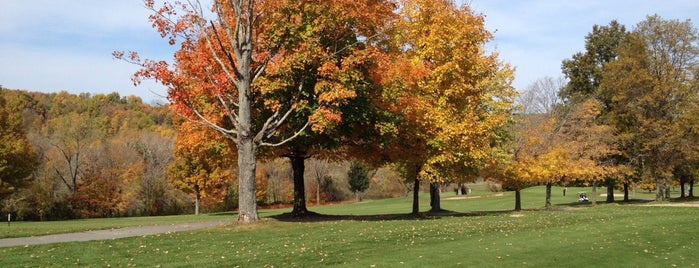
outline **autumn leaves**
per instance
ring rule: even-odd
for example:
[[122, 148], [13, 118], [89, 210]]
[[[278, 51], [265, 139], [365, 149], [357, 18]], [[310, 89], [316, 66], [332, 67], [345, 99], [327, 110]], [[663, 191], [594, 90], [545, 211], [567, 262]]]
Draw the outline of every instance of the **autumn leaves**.
[[[257, 214], [253, 196], [255, 191], [254, 172], [257, 155], [271, 152], [264, 145], [284, 146], [296, 138], [331, 134], [330, 143], [310, 144], [296, 143], [286, 149], [293, 154], [305, 153], [311, 148], [322, 148], [349, 156], [420, 166], [410, 179], [426, 179], [436, 182], [448, 181], [467, 171], [471, 173], [487, 157], [488, 145], [495, 130], [505, 122], [515, 91], [509, 86], [513, 71], [482, 48], [492, 37], [483, 26], [483, 17], [466, 7], [457, 7], [452, 1], [344, 1], [298, 2], [297, 1], [214, 1], [214, 18], [208, 21], [199, 3], [181, 6], [167, 3], [158, 8], [153, 2], [146, 2], [155, 14], [150, 17], [160, 34], [182, 44], [171, 66], [145, 61], [136, 78], [154, 78], [169, 87], [169, 97], [175, 109], [195, 122], [211, 127], [232, 141], [237, 149], [241, 221], [256, 221]], [[366, 148], [374, 148], [372, 155], [365, 157], [360, 152], [367, 152]], [[356, 127], [342, 123], [356, 121]], [[362, 149], [351, 149], [359, 144]]]
[[[395, 162], [409, 182], [428, 181], [435, 187], [439, 183], [471, 180], [479, 176], [498, 179], [518, 190], [530, 183], [554, 183], [565, 177], [605, 177], [614, 172], [608, 160], [619, 149], [608, 149], [606, 138], [612, 130], [597, 119], [609, 103], [604, 98], [578, 99], [578, 92], [589, 93], [597, 88], [568, 88], [576, 94], [564, 115], [521, 114], [520, 120], [534, 120], [538, 124], [531, 129], [547, 134], [512, 133], [515, 91], [512, 87], [513, 69], [483, 48], [493, 37], [484, 27], [484, 16], [448, 0], [356, 1], [267, 1], [240, 0], [236, 1], [214, 1], [211, 19], [199, 3], [154, 5], [150, 0], [146, 5], [154, 11], [151, 20], [161, 35], [180, 45], [173, 66], [153, 61], [140, 62], [144, 68], [136, 74], [136, 78], [154, 78], [168, 87], [174, 110], [196, 123], [216, 130], [234, 145], [238, 162], [240, 222], [257, 221], [255, 170], [258, 157], [292, 155], [302, 158], [314, 153], [333, 154], [359, 159], [377, 165]], [[522, 143], [512, 146], [512, 137], [520, 134]], [[438, 200], [439, 191], [431, 191], [433, 200]], [[561, 137], [574, 137], [563, 143], [557, 142]], [[601, 62], [593, 75], [599, 76]], [[566, 121], [568, 115], [576, 116], [574, 120]], [[440, 210], [438, 201], [431, 208]]]
[[[458, 180], [462, 181], [476, 178], [479, 169], [490, 159], [490, 143], [497, 138], [497, 130], [507, 123], [515, 93], [510, 84], [513, 74], [510, 67], [499, 62], [496, 55], [487, 53], [482, 47], [493, 38], [483, 25], [483, 17], [465, 6], [458, 8], [448, 1], [404, 1], [399, 13], [400, 20], [396, 24], [398, 52], [394, 57], [397, 75], [389, 83], [389, 90], [397, 90], [392, 111], [401, 119], [401, 124], [397, 124], [398, 141], [389, 146], [389, 153], [402, 168], [405, 177], [411, 181], [425, 180], [433, 184]], [[438, 202], [433, 202], [431, 210], [440, 210]], [[438, 191], [431, 191], [433, 201], [438, 199]], [[418, 208], [413, 207], [413, 213], [417, 212]]]
[[613, 189], [623, 185], [627, 201], [630, 185], [641, 182], [656, 190], [656, 200], [668, 199], [671, 185], [692, 185], [697, 159], [695, 127], [697, 123], [696, 103], [699, 84], [696, 79], [699, 52], [697, 32], [688, 21], [665, 20], [654, 14], [639, 23], [631, 32], [614, 20], [607, 26], [594, 26], [592, 32], [586, 36], [586, 51], [574, 54], [572, 58], [563, 61], [562, 69], [569, 81], [541, 80], [531, 86], [521, 99], [525, 113], [520, 118], [519, 134], [510, 146], [514, 153], [513, 158], [506, 158], [504, 182], [516, 188], [526, 187], [526, 183], [543, 183], [550, 187], [551, 183], [599, 185], [603, 183], [608, 188], [607, 201], [614, 201]]

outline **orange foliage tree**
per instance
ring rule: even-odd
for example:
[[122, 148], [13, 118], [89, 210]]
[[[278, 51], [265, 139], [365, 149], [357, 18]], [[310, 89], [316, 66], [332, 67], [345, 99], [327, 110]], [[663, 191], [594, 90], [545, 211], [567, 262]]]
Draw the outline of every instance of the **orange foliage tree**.
[[[603, 106], [600, 101], [593, 98], [588, 98], [578, 103], [573, 107], [562, 126], [562, 144], [570, 154], [570, 161], [566, 167], [568, 178], [593, 184], [592, 201], [596, 205], [597, 188], [598, 182], [607, 180], [614, 177], [622, 178], [631, 175], [628, 167], [617, 161], [620, 152], [618, 148], [618, 139], [613, 126], [603, 123], [601, 119]], [[607, 193], [613, 195], [613, 191]]]
[[[563, 83], [562, 79], [557, 81], [551, 78], [545, 78], [532, 83], [519, 97], [517, 111], [509, 130], [510, 136], [505, 136], [500, 139], [496, 139], [497, 146], [491, 151], [492, 161], [486, 165], [485, 172], [488, 177], [501, 182], [506, 189], [511, 189], [515, 191], [515, 210], [521, 210], [521, 197], [520, 190], [527, 186], [541, 183], [546, 184], [548, 189], [562, 177], [558, 166], [568, 158], [564, 151], [559, 148], [555, 138], [560, 130], [557, 126], [558, 119], [556, 107], [560, 104], [560, 100], [556, 95]], [[547, 201], [550, 200], [550, 194], [547, 194]]]
[[[335, 105], [355, 96], [353, 91], [343, 86], [344, 82], [352, 80], [357, 73], [352, 71], [372, 50], [353, 53], [364, 42], [352, 42], [346, 35], [364, 36], [356, 40], [371, 38], [357, 33], [371, 32], [372, 22], [380, 19], [365, 11], [390, 7], [379, 1], [327, 1], [317, 2], [277, 0], [271, 1], [236, 0], [232, 1], [214, 1], [212, 9], [214, 18], [209, 20], [199, 2], [187, 4], [165, 2], [159, 9], [153, 1], [146, 1], [146, 6], [154, 11], [151, 20], [163, 37], [167, 37], [172, 45], [180, 42], [180, 50], [175, 53], [175, 64], [171, 66], [163, 61], [141, 60], [137, 53], [115, 52], [115, 56], [143, 65], [143, 69], [135, 74], [135, 80], [154, 78], [169, 88], [168, 95], [175, 111], [201, 124], [209, 126], [234, 142], [237, 148], [239, 191], [239, 222], [251, 222], [259, 219], [255, 199], [255, 172], [260, 146], [280, 146], [296, 138], [312, 124], [314, 130], [320, 131], [340, 119]], [[298, 126], [286, 124], [295, 116], [302, 123]]]
[[115, 172], [115, 168], [104, 166], [98, 164], [94, 167], [89, 167], [85, 172], [85, 179], [77, 184], [77, 191], [68, 198], [71, 202], [71, 207], [77, 216], [83, 218], [108, 217], [114, 217], [123, 215], [125, 208], [124, 191], [126, 187], [123, 180], [115, 179], [120, 177]]
[[289, 159], [292, 167], [294, 185], [293, 216], [302, 216], [307, 214], [304, 176], [305, 170], [305, 160], [313, 156], [317, 158], [337, 158], [348, 155], [353, 147], [370, 145], [370, 137], [375, 137], [372, 131], [376, 129], [376, 108], [371, 101], [381, 93], [372, 76], [383, 53], [377, 45], [382, 39], [378, 37], [387, 19], [392, 15], [393, 6], [390, 1], [348, 1], [319, 1], [301, 2], [288, 6], [284, 13], [293, 14], [292, 18], [301, 21], [314, 21], [311, 25], [305, 26], [304, 44], [294, 51], [294, 56], [284, 58], [270, 65], [267, 70], [268, 76], [260, 77], [260, 85], [263, 90], [270, 90], [280, 86], [287, 92], [299, 91], [299, 98], [305, 107], [289, 117], [287, 124], [279, 128], [284, 132], [290, 132], [303, 126], [310, 118], [312, 126], [284, 146], [272, 151], [269, 155], [275, 157], [282, 156]]
[[[517, 192], [523, 187], [535, 184], [542, 184], [546, 186], [546, 207], [551, 207], [551, 189], [554, 184], [570, 181], [579, 181], [597, 186], [597, 182], [613, 175], [623, 174], [626, 169], [617, 165], [612, 156], [618, 153], [614, 146], [615, 136], [611, 127], [600, 122], [602, 104], [597, 99], [589, 98], [569, 107], [561, 106], [562, 101], [557, 94], [564, 85], [564, 81], [545, 78], [534, 82], [520, 97], [521, 113], [512, 132], [512, 139], [497, 151], [500, 157], [492, 166], [496, 178]], [[521, 209], [520, 195], [516, 194], [515, 210]], [[592, 197], [594, 203], [596, 193]]]

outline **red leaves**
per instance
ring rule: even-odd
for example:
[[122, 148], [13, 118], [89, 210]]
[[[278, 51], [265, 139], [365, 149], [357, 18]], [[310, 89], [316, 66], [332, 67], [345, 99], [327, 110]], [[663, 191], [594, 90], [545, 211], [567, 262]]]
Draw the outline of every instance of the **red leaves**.
[[[172, 44], [179, 42], [182, 48], [174, 54], [175, 63], [171, 65], [121, 54], [116, 56], [138, 62], [143, 68], [134, 75], [134, 82], [139, 83], [140, 79], [153, 78], [168, 87], [168, 96], [175, 111], [196, 120], [201, 116], [213, 122], [220, 122], [224, 116], [229, 127], [236, 125], [237, 111], [240, 94], [249, 95], [254, 115], [286, 114], [286, 109], [294, 109], [293, 113], [312, 115], [311, 121], [317, 124], [313, 129], [321, 132], [341, 122], [342, 118], [339, 107], [357, 96], [357, 90], [366, 90], [368, 84], [373, 83], [369, 78], [379, 77], [377, 65], [384, 52], [371, 46], [377, 30], [383, 27], [393, 15], [394, 4], [383, 0], [358, 1], [343, 0], [321, 1], [295, 1], [274, 0], [255, 3], [257, 17], [254, 24], [235, 17], [232, 5], [238, 2], [220, 2], [213, 11], [226, 21], [214, 21], [210, 24], [201, 24], [197, 6], [191, 7], [179, 2], [168, 2], [156, 7], [154, 1], [147, 1], [146, 6], [154, 12], [150, 19], [157, 31]], [[241, 70], [241, 43], [236, 43], [240, 33], [230, 34], [225, 27], [235, 28], [237, 22], [244, 27], [252, 26], [252, 63]], [[299, 121], [291, 123], [292, 127], [282, 127], [279, 136], [290, 136], [299, 122], [302, 126], [308, 118], [292, 115], [277, 118]], [[238, 94], [243, 75], [258, 75], [247, 92]], [[255, 118], [256, 122], [265, 122], [266, 118]], [[263, 72], [258, 74], [252, 73], [262, 67]], [[367, 73], [373, 73], [372, 77], [367, 77]], [[276, 126], [282, 123], [272, 122]]]

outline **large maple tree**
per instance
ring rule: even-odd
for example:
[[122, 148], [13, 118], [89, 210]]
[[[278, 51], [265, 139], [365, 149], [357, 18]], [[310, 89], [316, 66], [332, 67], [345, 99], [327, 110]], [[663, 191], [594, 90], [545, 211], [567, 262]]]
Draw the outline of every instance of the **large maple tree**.
[[[484, 16], [476, 13], [465, 5], [458, 7], [451, 1], [404, 0], [400, 2], [399, 15], [394, 25], [397, 56], [387, 72], [388, 88], [385, 95], [393, 99], [390, 103], [393, 110], [400, 117], [396, 125], [398, 136], [392, 154], [415, 183], [417, 189], [420, 178], [429, 181], [431, 186], [431, 208], [434, 212], [440, 210], [438, 184], [465, 178], [475, 178], [478, 167], [489, 157], [490, 143], [497, 131], [504, 123], [509, 115], [508, 109], [516, 93], [510, 85], [513, 73], [509, 66], [500, 62], [496, 53], [488, 53], [484, 47], [493, 37], [484, 27]], [[419, 209], [415, 200], [412, 212], [417, 213]]]
[[282, 131], [289, 131], [300, 128], [311, 119], [312, 127], [284, 145], [270, 151], [267, 155], [273, 157], [283, 156], [289, 159], [292, 167], [294, 186], [293, 216], [303, 216], [309, 212], [306, 206], [304, 174], [305, 170], [305, 160], [312, 156], [318, 158], [336, 158], [356, 156], [357, 147], [367, 148], [371, 143], [371, 137], [375, 137], [378, 108], [374, 105], [373, 100], [381, 92], [374, 78], [380, 60], [385, 55], [378, 45], [384, 39], [379, 37], [387, 21], [393, 14], [394, 5], [389, 1], [314, 1], [295, 4], [286, 12], [298, 17], [300, 21], [313, 21], [305, 29], [307, 36], [302, 40], [303, 46], [295, 51], [293, 56], [281, 60], [268, 68], [268, 76], [261, 78], [261, 87], [266, 90], [284, 86], [289, 92], [300, 90], [299, 98], [304, 107], [290, 116], [287, 124], [281, 127]]
[[[174, 110], [192, 120], [216, 130], [235, 143], [238, 157], [239, 203], [239, 222], [250, 222], [258, 219], [255, 197], [255, 168], [261, 146], [281, 146], [303, 134], [309, 127], [319, 132], [341, 120], [338, 105], [355, 96], [355, 92], [345, 85], [355, 82], [358, 74], [355, 70], [378, 50], [367, 49], [366, 42], [384, 17], [375, 15], [390, 13], [394, 7], [386, 1], [327, 1], [317, 2], [277, 0], [271, 1], [237, 0], [233, 1], [214, 1], [212, 9], [214, 18], [208, 20], [207, 13], [199, 2], [175, 3], [166, 2], [159, 7], [152, 1], [146, 1], [146, 6], [155, 11], [151, 18], [154, 26], [172, 45], [180, 43], [180, 49], [175, 54], [175, 64], [171, 66], [163, 61], [141, 60], [138, 54], [118, 52], [114, 55], [144, 66], [135, 76], [135, 81], [145, 78], [154, 78], [169, 88], [168, 97], [172, 101]], [[293, 121], [301, 124], [289, 124]]]

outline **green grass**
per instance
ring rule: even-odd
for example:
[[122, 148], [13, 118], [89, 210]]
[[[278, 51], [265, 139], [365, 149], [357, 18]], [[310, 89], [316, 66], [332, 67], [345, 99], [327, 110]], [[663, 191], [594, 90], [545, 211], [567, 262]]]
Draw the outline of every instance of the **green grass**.
[[[187, 215], [156, 217], [112, 218], [41, 222], [12, 222], [9, 227], [0, 225], [0, 238], [36, 236], [41, 235], [136, 226], [179, 223], [227, 219], [231, 213], [222, 213], [199, 216]], [[455, 196], [453, 192], [442, 193], [442, 205], [444, 209], [460, 212], [495, 211], [508, 211], [514, 208], [514, 192], [496, 193], [491, 193], [481, 184], [469, 185], [473, 190], [472, 194], [464, 196]], [[340, 205], [312, 206], [308, 209], [318, 213], [334, 215], [355, 215], [398, 214], [410, 213], [412, 206], [412, 196], [408, 197], [379, 200], [366, 200], [360, 203], [352, 203]], [[534, 209], [544, 207], [545, 187], [534, 187], [523, 190], [522, 195], [524, 209]], [[562, 187], [553, 187], [552, 201], [553, 205], [576, 205], [576, 192], [584, 191], [591, 194], [590, 188], [569, 188], [567, 197], [562, 197]], [[260, 210], [260, 216], [265, 217], [291, 211], [289, 209]], [[429, 209], [429, 195], [421, 192], [421, 212]], [[655, 195], [644, 193], [637, 193], [636, 198], [652, 199]], [[602, 187], [597, 192], [603, 192]], [[603, 197], [597, 200], [603, 201]]]
[[[289, 210], [262, 210], [263, 221], [250, 225], [232, 224], [222, 227], [196, 231], [112, 240], [19, 247], [0, 248], [0, 267], [93, 266], [237, 267], [308, 267], [331, 266], [358, 267], [501, 267], [526, 266], [587, 267], [592, 265], [622, 267], [678, 267], [699, 266], [697, 246], [699, 210], [695, 207], [650, 207], [627, 204], [607, 204], [596, 206], [563, 206], [575, 202], [575, 196], [562, 197], [560, 191], [554, 191], [553, 203], [559, 206], [553, 210], [539, 210], [544, 201], [542, 188], [536, 187], [523, 192], [525, 211], [512, 213], [513, 200], [511, 195], [442, 201], [446, 209], [462, 212], [489, 211], [482, 213], [465, 213], [458, 216], [390, 217], [360, 216], [365, 215], [409, 213], [411, 203], [405, 198], [374, 200], [352, 204], [311, 207], [316, 212], [335, 215], [359, 215], [339, 220], [301, 222], [277, 220], [269, 217]], [[217, 219], [236, 216], [220, 215], [197, 217]], [[422, 210], [428, 209], [423, 199]], [[569, 194], [577, 191], [569, 187]]]
[[[480, 185], [469, 186], [476, 189], [470, 195], [457, 196], [452, 192], [445, 192], [441, 194], [441, 205], [443, 209], [459, 212], [504, 211], [514, 210], [514, 192], [493, 193], [483, 189], [479, 189]], [[402, 213], [410, 213], [412, 206], [412, 195], [408, 197], [378, 200], [369, 200], [358, 203], [347, 204], [340, 206], [319, 206], [308, 208], [315, 212], [334, 215], [368, 215]], [[590, 198], [592, 192], [591, 187], [568, 187], [566, 197], [562, 193], [562, 187], [552, 187], [552, 205], [557, 206], [576, 206], [581, 204], [577, 202], [577, 192], [585, 192]], [[537, 209], [545, 206], [545, 187], [539, 186], [522, 190], [522, 209]], [[424, 211], [429, 210], [429, 194], [421, 193], [420, 210]], [[637, 192], [630, 199], [640, 199], [651, 200], [655, 197], [653, 193], [645, 193]], [[598, 195], [605, 194], [606, 188], [597, 188]], [[597, 196], [597, 202], [605, 202], [605, 196]], [[622, 201], [623, 197], [616, 197], [617, 201]], [[678, 196], [678, 192], [673, 192], [673, 196]]]

